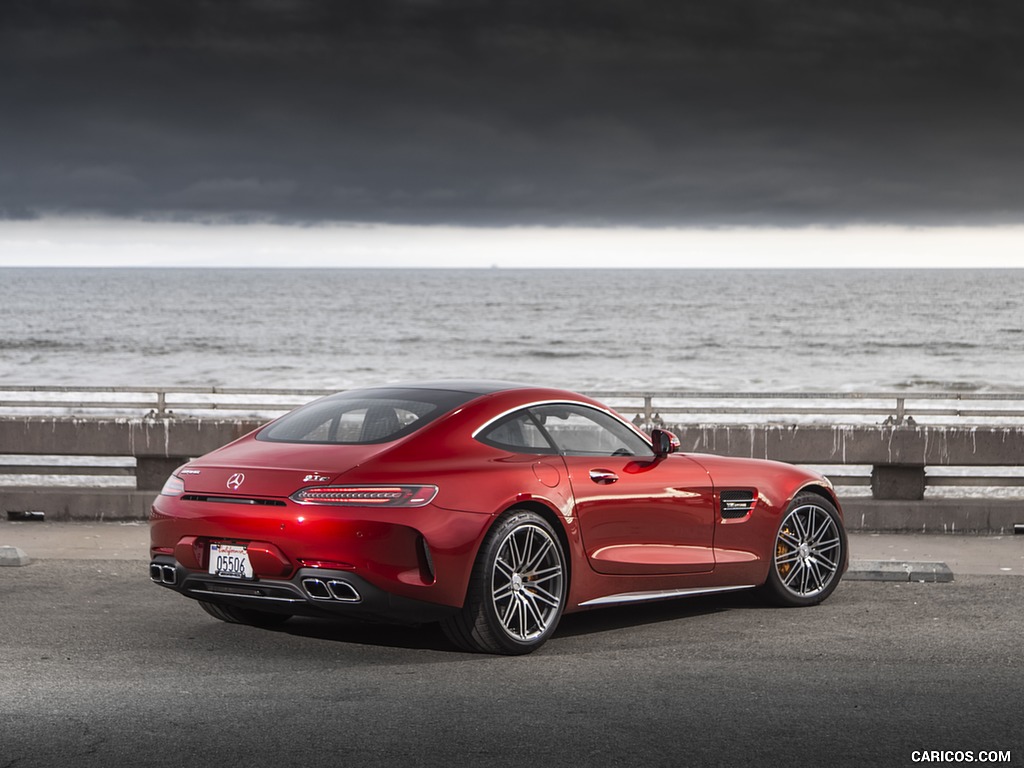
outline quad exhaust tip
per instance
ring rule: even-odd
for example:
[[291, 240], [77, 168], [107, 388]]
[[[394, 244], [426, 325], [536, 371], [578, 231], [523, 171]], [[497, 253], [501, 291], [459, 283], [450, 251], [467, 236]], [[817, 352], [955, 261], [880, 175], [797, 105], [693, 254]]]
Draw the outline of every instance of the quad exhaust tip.
[[318, 578], [310, 577], [302, 580], [303, 586], [309, 596], [318, 600], [333, 600], [342, 602], [353, 603], [361, 602], [361, 596], [353, 586], [345, 581], [333, 580], [326, 581]]
[[154, 583], [168, 585], [175, 585], [177, 582], [177, 571], [175, 566], [158, 563], [150, 563], [150, 578]]

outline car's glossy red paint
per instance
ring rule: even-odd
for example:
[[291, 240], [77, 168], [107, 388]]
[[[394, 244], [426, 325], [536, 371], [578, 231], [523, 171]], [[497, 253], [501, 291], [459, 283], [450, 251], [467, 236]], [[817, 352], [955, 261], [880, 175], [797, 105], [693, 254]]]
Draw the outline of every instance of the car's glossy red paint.
[[[263, 428], [180, 468], [152, 507], [151, 532], [154, 580], [235, 616], [258, 617], [268, 614], [349, 614], [396, 620], [441, 618], [466, 608], [489, 535], [512, 509], [530, 513], [549, 524], [564, 553], [567, 588], [556, 615], [603, 604], [766, 584], [779, 545], [780, 521], [800, 493], [811, 492], [842, 514], [830, 483], [816, 473], [780, 463], [681, 453], [655, 456], [645, 435], [647, 455], [573, 455], [572, 451], [509, 449], [483, 442], [503, 424], [521, 418], [526, 429], [546, 433], [575, 416], [558, 410], [576, 403], [584, 415], [613, 413], [592, 399], [563, 390], [478, 383], [423, 384], [422, 391], [465, 391], [457, 405], [398, 439], [356, 444], [269, 441]], [[430, 503], [405, 507], [363, 506], [325, 506], [292, 498], [302, 488], [327, 487], [358, 495], [380, 490], [390, 499], [393, 487], [437, 487]], [[245, 544], [254, 578], [230, 579], [208, 574], [211, 542]], [[361, 594], [358, 603], [309, 596], [321, 573]], [[835, 581], [846, 567], [846, 547], [839, 517], [841, 546], [829, 551], [829, 557], [841, 557]], [[401, 387], [365, 391], [366, 397], [401, 397]], [[738, 491], [742, 506], [723, 512], [723, 497]], [[365, 435], [373, 404], [359, 412]], [[631, 424], [613, 415], [620, 426], [639, 436]], [[813, 574], [814, 561], [803, 554], [803, 567]], [[341, 415], [329, 429], [340, 430]], [[525, 651], [536, 646], [522, 639]]]

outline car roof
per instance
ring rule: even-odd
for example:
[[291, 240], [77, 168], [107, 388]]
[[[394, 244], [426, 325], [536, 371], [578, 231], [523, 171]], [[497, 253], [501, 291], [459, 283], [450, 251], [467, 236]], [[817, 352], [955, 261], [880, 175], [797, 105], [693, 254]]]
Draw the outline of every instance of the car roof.
[[523, 383], [494, 380], [451, 379], [451, 380], [417, 381], [411, 381], [398, 382], [364, 388], [367, 390], [417, 389], [449, 391], [477, 395], [492, 394], [498, 392], [521, 389], [536, 389], [536, 386]]

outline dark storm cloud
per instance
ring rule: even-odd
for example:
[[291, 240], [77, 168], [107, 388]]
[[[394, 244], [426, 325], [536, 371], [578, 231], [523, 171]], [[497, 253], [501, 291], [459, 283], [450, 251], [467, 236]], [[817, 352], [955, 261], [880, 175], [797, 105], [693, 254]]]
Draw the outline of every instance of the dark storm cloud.
[[1024, 39], [1024, 5], [1016, 2], [779, 0], [504, 2], [345, 0], [102, 0], [3, 0], [0, 20], [0, 215], [23, 217], [48, 213], [105, 213], [122, 216], [479, 224], [741, 224], [1020, 222], [1024, 217]]

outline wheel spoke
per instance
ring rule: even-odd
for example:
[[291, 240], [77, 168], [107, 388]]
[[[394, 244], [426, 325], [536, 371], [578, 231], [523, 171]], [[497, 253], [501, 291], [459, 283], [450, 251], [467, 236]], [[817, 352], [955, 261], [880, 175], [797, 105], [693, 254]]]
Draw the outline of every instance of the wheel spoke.
[[517, 564], [517, 568], [522, 574], [527, 568], [527, 563], [532, 557], [533, 546], [535, 531], [534, 527], [529, 527], [526, 531], [525, 541], [522, 546], [522, 558]]
[[547, 624], [537, 607], [534, 597], [527, 592], [524, 592], [524, 604], [527, 608], [537, 626], [537, 631], [542, 632], [546, 628]]
[[513, 613], [517, 605], [517, 600], [514, 595], [513, 595], [501, 620], [503, 625], [511, 632], [512, 630], [510, 622]]
[[531, 594], [538, 599], [554, 608], [558, 607], [560, 601], [557, 597], [546, 590], [537, 586], [535, 584], [531, 584], [529, 588], [525, 590], [527, 594]]
[[534, 585], [552, 580], [561, 576], [562, 572], [562, 567], [557, 565], [540, 571], [536, 571], [531, 574], [528, 579], [529, 584]]
[[553, 546], [553, 544], [550, 539], [545, 539], [541, 544], [537, 552], [531, 555], [527, 564], [521, 569], [525, 573], [536, 570]]
[[824, 542], [818, 542], [814, 544], [814, 550], [819, 551], [830, 549], [837, 547], [840, 543], [840, 539], [837, 537]]
[[514, 532], [508, 539], [508, 545], [510, 564], [513, 571], [517, 571], [519, 568], [521, 560], [521, 555], [518, 542], [516, 540], [516, 535]]
[[787, 554], [776, 557], [776, 565], [783, 565], [797, 561], [800, 557], [799, 551], [791, 550]]
[[793, 516], [794, 526], [796, 527], [799, 538], [801, 542], [807, 538], [807, 529], [799, 513], [799, 509]]
[[810, 591], [816, 592], [824, 586], [826, 580], [820, 570], [816, 561], [810, 558], [808, 562], [810, 578], [813, 579], [813, 587]]
[[831, 518], [827, 515], [825, 515], [821, 525], [817, 527], [811, 537], [811, 541], [814, 542], [819, 541], [832, 524]]
[[493, 599], [495, 602], [503, 600], [513, 595], [513, 591], [510, 584], [506, 584], [493, 591]]
[[507, 580], [511, 580], [514, 572], [513, 568], [507, 563], [499, 557], [495, 561], [495, 567]]
[[814, 552], [813, 557], [816, 561], [823, 564], [831, 571], [835, 571], [837, 568], [837, 563], [835, 563], [819, 552]]
[[797, 574], [804, 569], [803, 561], [799, 560], [794, 565], [794, 566], [783, 580], [784, 584], [789, 587]]
[[800, 547], [800, 543], [799, 539], [784, 531], [781, 531], [779, 535], [780, 540], [794, 548]]
[[520, 625], [519, 635], [520, 639], [526, 639], [528, 632], [528, 620], [527, 601], [521, 594], [518, 597]]

